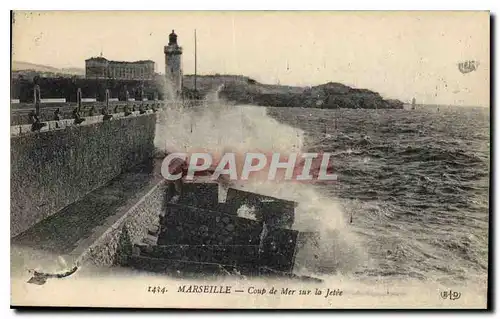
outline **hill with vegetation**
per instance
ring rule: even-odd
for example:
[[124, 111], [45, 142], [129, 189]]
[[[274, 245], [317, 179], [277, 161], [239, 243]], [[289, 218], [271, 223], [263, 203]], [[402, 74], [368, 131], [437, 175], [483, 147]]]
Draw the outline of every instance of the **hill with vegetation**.
[[[303, 87], [267, 84], [260, 83], [248, 77], [239, 75], [198, 75], [196, 79], [196, 89], [195, 91], [194, 75], [185, 75], [183, 81], [183, 95], [188, 98], [203, 98], [211, 92], [219, 90], [219, 96], [231, 103], [284, 107], [348, 108], [388, 109], [390, 108], [403, 109], [403, 102], [393, 99], [384, 99], [379, 93], [366, 89], [353, 88], [343, 84], [331, 82], [311, 87]], [[30, 82], [39, 77], [47, 79], [53, 79], [57, 78], [59, 82], [66, 78], [71, 78], [75, 85], [97, 87], [96, 84], [88, 85], [84, 83], [76, 84], [76, 82], [86, 82], [92, 79], [84, 79], [84, 69], [74, 68], [57, 68], [25, 62], [12, 61], [12, 78]], [[127, 86], [131, 91], [136, 85], [131, 85], [130, 81], [112, 80], [114, 87]], [[55, 86], [61, 86], [56, 91], [63, 96], [72, 96], [74, 92], [60, 92], [64, 86], [52, 81]], [[160, 85], [156, 85], [156, 90], [160, 91]], [[54, 90], [45, 89], [44, 91], [49, 92]], [[163, 92], [158, 92], [161, 98]]]
[[11, 70], [12, 68], [12, 77], [16, 78], [20, 76], [26, 78], [31, 79], [37, 76], [40, 77], [84, 77], [85, 73], [85, 69], [81, 68], [57, 68], [49, 66], [43, 65], [20, 61], [12, 61]]
[[[197, 77], [196, 84], [196, 88], [200, 95], [204, 96], [211, 91], [219, 90], [219, 96], [228, 101], [240, 104], [249, 104], [265, 106], [288, 107], [312, 107], [329, 109], [334, 108], [403, 109], [403, 102], [393, 99], [384, 99], [379, 93], [366, 89], [353, 88], [343, 84], [330, 82], [325, 84], [309, 87], [300, 87], [280, 85], [262, 84], [248, 77], [243, 76], [221, 75], [203, 75]], [[194, 90], [194, 75], [184, 75], [184, 85], [187, 90]]]

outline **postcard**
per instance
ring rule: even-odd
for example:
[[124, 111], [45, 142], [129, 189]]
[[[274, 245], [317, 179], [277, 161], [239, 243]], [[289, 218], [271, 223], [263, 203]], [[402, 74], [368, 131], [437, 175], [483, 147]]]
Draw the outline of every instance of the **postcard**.
[[490, 143], [490, 13], [484, 11], [12, 11], [11, 119], [11, 193], [10, 230], [11, 246], [11, 306], [146, 308], [247, 309], [482, 309], [488, 308]]

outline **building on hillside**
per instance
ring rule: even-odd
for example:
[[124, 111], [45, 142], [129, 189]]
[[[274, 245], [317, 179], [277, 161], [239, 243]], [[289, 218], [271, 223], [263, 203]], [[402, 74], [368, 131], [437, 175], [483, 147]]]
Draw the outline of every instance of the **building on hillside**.
[[155, 63], [151, 60], [144, 60], [132, 62], [122, 61], [116, 61], [108, 60], [102, 57], [95, 57], [85, 60], [85, 77], [89, 79], [106, 79], [129, 80], [155, 80]]

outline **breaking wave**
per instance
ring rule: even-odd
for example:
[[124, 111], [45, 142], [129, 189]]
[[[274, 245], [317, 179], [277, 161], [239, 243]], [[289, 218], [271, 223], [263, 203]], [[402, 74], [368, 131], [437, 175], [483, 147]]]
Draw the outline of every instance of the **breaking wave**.
[[[245, 190], [298, 202], [293, 229], [322, 234], [317, 247], [299, 250], [296, 257], [297, 272], [332, 277], [353, 277], [359, 280], [385, 279], [430, 281], [443, 283], [470, 282], [484, 282], [487, 270], [488, 214], [488, 182], [489, 158], [488, 143], [489, 119], [484, 110], [468, 110], [434, 113], [425, 111], [413, 112], [402, 110], [328, 110], [297, 108], [268, 108], [245, 105], [230, 105], [218, 99], [216, 91], [198, 107], [185, 107], [180, 103], [166, 107], [158, 125], [156, 147], [166, 151], [202, 149], [212, 152], [262, 150], [288, 153], [293, 151], [334, 153], [334, 171], [339, 177], [339, 183], [332, 185], [315, 185], [258, 181], [237, 186]], [[332, 128], [333, 116], [340, 116], [338, 127]]]
[[[245, 105], [231, 105], [218, 98], [219, 87], [198, 106], [190, 106], [180, 101], [168, 104], [163, 108], [159, 118], [155, 143], [156, 147], [165, 152], [177, 152], [195, 150], [219, 154], [228, 151], [243, 153], [256, 150], [286, 153], [304, 151], [304, 131], [282, 123], [269, 115], [264, 107]], [[352, 270], [355, 265], [365, 262], [365, 256], [354, 234], [350, 232], [342, 211], [337, 202], [329, 196], [325, 196], [316, 186], [291, 183], [278, 183], [270, 181], [254, 181], [237, 184], [233, 186], [264, 195], [295, 201], [299, 203], [293, 228], [302, 231], [311, 231], [320, 232], [320, 240], [314, 250], [306, 249], [297, 253], [296, 259], [297, 271], [309, 273], [334, 273]]]

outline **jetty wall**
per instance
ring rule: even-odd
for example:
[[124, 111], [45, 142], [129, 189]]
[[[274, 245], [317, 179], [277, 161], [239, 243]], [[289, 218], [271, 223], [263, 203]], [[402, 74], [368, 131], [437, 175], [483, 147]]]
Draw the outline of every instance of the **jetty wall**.
[[11, 137], [11, 237], [16, 236], [36, 223], [74, 202], [93, 190], [105, 184], [124, 171], [151, 158], [153, 153], [156, 118], [156, 114], [145, 114], [85, 125], [68, 127], [60, 129]]
[[128, 256], [132, 253], [132, 245], [139, 242], [148, 234], [148, 230], [158, 226], [159, 221], [158, 219], [159, 213], [165, 209], [166, 201], [165, 195], [167, 186], [165, 180], [161, 180], [143, 194], [139, 200], [131, 207], [117, 220], [111, 225], [105, 225], [105, 231], [79, 256], [78, 263], [83, 264], [91, 264], [101, 267], [107, 267], [115, 265], [126, 265]]

